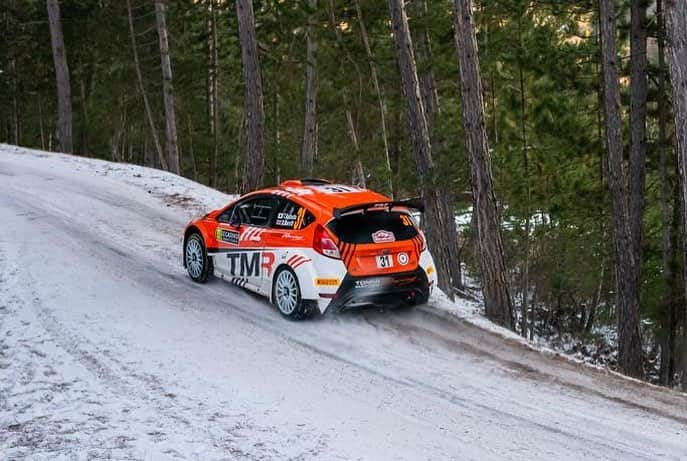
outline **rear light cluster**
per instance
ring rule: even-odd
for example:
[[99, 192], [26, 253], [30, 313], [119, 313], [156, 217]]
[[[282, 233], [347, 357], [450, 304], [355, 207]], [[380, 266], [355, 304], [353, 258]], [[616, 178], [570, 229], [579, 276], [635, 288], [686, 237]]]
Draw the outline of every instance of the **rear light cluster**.
[[340, 259], [340, 255], [338, 247], [331, 237], [329, 233], [322, 225], [318, 225], [315, 229], [313, 247], [315, 251], [325, 256], [336, 259]]

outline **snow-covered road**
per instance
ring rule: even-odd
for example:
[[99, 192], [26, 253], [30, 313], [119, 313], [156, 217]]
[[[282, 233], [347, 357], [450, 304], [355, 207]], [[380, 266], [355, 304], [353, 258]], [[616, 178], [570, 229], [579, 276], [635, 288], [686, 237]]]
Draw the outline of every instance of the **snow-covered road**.
[[188, 280], [180, 263], [181, 230], [190, 216], [206, 207], [220, 205], [227, 197], [196, 184], [154, 170], [49, 154], [0, 145], [0, 459], [321, 459], [427, 460], [554, 459], [687, 459], [687, 397], [542, 354], [468, 324], [431, 314], [431, 309], [334, 315], [299, 323], [284, 321], [268, 303], [219, 281], [200, 286]]

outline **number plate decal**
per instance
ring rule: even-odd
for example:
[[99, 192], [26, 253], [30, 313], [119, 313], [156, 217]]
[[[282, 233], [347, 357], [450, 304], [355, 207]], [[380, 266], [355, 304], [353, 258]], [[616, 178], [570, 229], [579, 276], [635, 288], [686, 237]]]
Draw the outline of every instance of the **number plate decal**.
[[383, 269], [393, 267], [393, 259], [391, 255], [379, 255], [381, 256], [376, 256], [376, 263], [378, 268]]

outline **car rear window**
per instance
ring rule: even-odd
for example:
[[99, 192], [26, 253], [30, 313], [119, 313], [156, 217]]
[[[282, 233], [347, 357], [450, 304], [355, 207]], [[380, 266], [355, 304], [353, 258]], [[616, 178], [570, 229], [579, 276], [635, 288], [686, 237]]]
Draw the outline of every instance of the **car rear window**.
[[[418, 235], [418, 231], [414, 225], [411, 217], [405, 213], [390, 211], [368, 211], [364, 213], [357, 213], [345, 215], [339, 219], [332, 220], [327, 226], [342, 242], [360, 244], [373, 243], [381, 243], [385, 241], [397, 241], [408, 240]], [[389, 238], [389, 233], [393, 234], [393, 239]]]

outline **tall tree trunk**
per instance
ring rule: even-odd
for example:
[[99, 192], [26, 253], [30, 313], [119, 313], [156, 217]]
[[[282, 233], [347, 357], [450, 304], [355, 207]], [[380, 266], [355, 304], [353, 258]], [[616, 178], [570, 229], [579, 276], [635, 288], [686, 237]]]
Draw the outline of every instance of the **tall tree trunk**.
[[[665, 0], [665, 16], [666, 34], [668, 41], [668, 66], [672, 84], [673, 106], [678, 169], [681, 188], [681, 197], [676, 205], [681, 207], [683, 242], [687, 228], [687, 119], [687, 3], [683, 0]], [[685, 365], [683, 370], [682, 383], [683, 390], [687, 390], [687, 340], [683, 337], [684, 349], [683, 354]], [[683, 282], [686, 296], [687, 294], [687, 269]]]
[[49, 120], [48, 125], [48, 131], [47, 129], [48, 135], [48, 151], [51, 152], [53, 151], [53, 131], [52, 124]]
[[40, 91], [39, 91], [37, 96], [38, 98], [39, 125], [41, 144], [41, 149], [44, 150], [46, 149], [46, 143], [45, 139], [43, 113], [42, 101], [42, 97]]
[[10, 60], [10, 68], [12, 76], [12, 124], [13, 144], [17, 145], [21, 145], [21, 121], [19, 105], [19, 80], [16, 63], [16, 56], [12, 56]]
[[130, 0], [127, 0], [127, 7], [129, 30], [136, 73], [142, 100], [143, 100], [146, 118], [148, 122], [149, 127], [160, 165], [163, 170], [169, 170], [168, 164], [162, 149], [150, 106], [143, 79], [140, 64], [137, 45]]
[[[360, 156], [360, 150], [357, 132], [354, 121], [348, 98], [345, 92], [342, 92], [342, 98], [348, 129], [348, 133], [355, 151], [355, 156], [351, 170], [352, 183], [362, 188], [366, 188], [366, 180], [363, 165]], [[335, 13], [334, 0], [329, 0], [329, 8], [330, 24], [335, 33], [336, 42], [340, 49], [344, 51], [343, 41], [336, 17]], [[355, 66], [355, 63], [347, 49], [345, 53], [348, 60]]]
[[629, 200], [628, 204], [630, 235], [633, 255], [632, 277], [637, 293], [638, 307], [640, 296], [642, 259], [643, 219], [645, 204], [645, 161], [647, 148], [646, 129], [648, 86], [647, 61], [647, 0], [632, 0], [631, 7], [631, 17], [630, 100], [630, 131], [629, 178]]
[[529, 303], [529, 272], [530, 268], [531, 214], [530, 204], [531, 200], [531, 193], [529, 167], [529, 160], [527, 138], [527, 123], [526, 119], [527, 107], [527, 101], [525, 89], [525, 82], [523, 58], [524, 48], [522, 36], [522, 18], [526, 11], [518, 12], [517, 26], [518, 38], [517, 60], [520, 97], [520, 121], [521, 143], [521, 153], [523, 161], [523, 170], [524, 176], [523, 180], [525, 189], [525, 202], [524, 251], [522, 275], [522, 297], [520, 327], [522, 336], [527, 337]]
[[657, 97], [659, 122], [658, 139], [659, 161], [660, 196], [662, 224], [662, 262], [664, 278], [666, 282], [670, 279], [669, 270], [671, 255], [670, 216], [669, 203], [668, 164], [667, 145], [668, 147], [667, 126], [666, 85], [665, 40], [665, 21], [663, 9], [663, 0], [657, 0], [658, 40], [658, 93]]
[[639, 282], [642, 254], [641, 254], [644, 205], [645, 169], [645, 162], [647, 146], [646, 133], [647, 101], [648, 94], [647, 55], [647, 0], [632, 0], [631, 9], [631, 39], [630, 78], [631, 82], [630, 93], [630, 145], [629, 166], [630, 170], [629, 181], [629, 201], [628, 210], [630, 214], [630, 230], [632, 241], [632, 249], [635, 259], [634, 276], [639, 287]]
[[305, 119], [300, 168], [302, 173], [309, 177], [313, 176], [314, 160], [317, 155], [317, 94], [318, 90], [317, 85], [317, 68], [316, 59], [317, 43], [315, 34], [316, 28], [316, 22], [317, 0], [308, 0], [308, 6], [310, 11], [308, 17], [307, 31], [306, 72], [306, 92]]
[[[435, 85], [435, 81], [432, 66], [432, 57], [429, 34], [426, 24], [423, 24], [420, 30], [415, 36], [418, 38], [416, 47], [419, 77], [420, 91], [424, 107], [431, 139], [434, 144], [436, 136], [434, 134], [435, 120], [439, 111], [439, 105]], [[426, 0], [413, 0], [414, 13], [416, 18], [426, 21], [426, 17], [428, 10]]]
[[188, 132], [188, 136], [189, 142], [188, 151], [191, 162], [192, 172], [193, 176], [192, 177], [194, 181], [198, 182], [198, 171], [197, 164], [194, 151], [193, 138], [193, 132], [191, 115], [189, 113], [187, 118]]
[[[1, 123], [0, 127], [4, 134], [3, 142], [12, 143], [11, 134], [11, 127], [13, 119], [13, 111], [14, 101], [13, 101], [12, 108], [8, 107], [7, 108], [3, 107], [4, 110], [2, 112], [3, 116], [0, 122]], [[2, 13], [5, 30], [5, 34], [9, 35], [13, 33], [13, 21], [10, 20], [9, 8], [4, 8]], [[12, 63], [14, 52], [6, 56], [10, 63], [10, 71], [12, 71], [11, 63]], [[14, 88], [11, 92], [14, 100], [16, 98], [17, 92]], [[15, 72], [11, 72], [13, 76]]]
[[394, 196], [393, 174], [391, 166], [386, 120], [386, 100], [380, 86], [377, 69], [371, 49], [368, 35], [359, 0], [355, 0], [355, 6], [362, 38], [371, 72], [372, 81], [377, 97], [380, 112], [380, 116], [383, 144], [384, 144], [385, 164], [387, 179], [387, 185], [390, 196]]
[[237, 151], [234, 166], [234, 193], [241, 193], [241, 189], [243, 186], [242, 179], [241, 177], [242, 173], [240, 168], [242, 163], [241, 148], [244, 144], [245, 133], [246, 129], [245, 114], [243, 114], [238, 125], [237, 136], [236, 135], [237, 145]]
[[274, 158], [275, 166], [274, 164], [275, 183], [280, 185], [281, 181], [281, 133], [279, 121], [280, 121], [280, 94], [278, 84], [274, 84], [273, 103], [274, 137]]
[[[598, 173], [599, 189], [603, 190], [605, 186], [604, 181], [604, 162], [605, 158], [604, 139], [604, 122], [603, 109], [604, 105], [603, 92], [603, 86], [600, 81], [596, 89], [596, 99], [597, 101], [595, 113], [596, 117], [596, 130], [597, 140], [600, 146], [598, 154]], [[593, 327], [601, 301], [605, 282], [606, 262], [605, 251], [599, 250], [601, 257], [599, 261], [599, 274], [597, 287], [585, 328], [586, 332], [590, 332]], [[598, 227], [598, 234], [601, 238], [598, 244], [600, 249], [606, 244], [607, 231], [605, 221], [605, 207], [602, 201], [597, 206], [598, 217], [597, 221]], [[599, 27], [600, 23], [598, 13], [593, 25], [593, 34], [596, 38], [596, 45], [600, 53]], [[601, 73], [601, 65], [598, 58], [595, 63], [595, 71], [599, 76]]]
[[245, 90], [246, 143], [241, 191], [246, 192], [262, 187], [265, 161], [264, 146], [264, 117], [263, 94], [256, 35], [255, 30], [255, 22], [252, 1], [248, 0], [236, 0], [240, 42], [242, 51], [242, 59]]
[[403, 90], [407, 102], [408, 116], [407, 114], [409, 132], [415, 153], [416, 166], [421, 182], [426, 209], [424, 218], [428, 247], [434, 257], [434, 261], [436, 266], [439, 286], [449, 297], [453, 298], [453, 293], [448, 264], [449, 259], [448, 248], [444, 243], [442, 232], [444, 225], [442, 219], [440, 194], [436, 186], [435, 168], [433, 163], [429, 129], [421, 95], [413, 48], [404, 4], [404, 0], [389, 0], [389, 5], [395, 48], [396, 57], [400, 71]]
[[164, 0], [155, 0], [155, 4], [156, 22], [159, 40], [162, 74], [162, 84], [165, 116], [166, 150], [168, 164], [170, 171], [176, 174], [180, 174], [180, 162], [178, 148], [178, 141], [176, 119], [176, 114], [174, 104], [174, 93], [172, 79], [172, 73], [168, 39], [168, 32], [166, 22], [166, 5]]
[[[661, 328], [659, 342], [661, 348], [659, 378], [660, 384], [671, 385], [676, 369], [676, 358], [680, 354], [676, 351], [677, 335], [679, 327], [678, 322], [678, 311], [680, 303], [682, 288], [680, 282], [680, 260], [679, 255], [682, 249], [683, 242], [680, 241], [680, 209], [679, 205], [680, 197], [679, 183], [674, 189], [675, 203], [669, 229], [671, 250], [669, 260], [664, 274], [666, 285], [664, 297], [661, 301], [664, 309], [661, 316]], [[687, 362], [685, 362], [684, 372], [687, 372]]]
[[58, 124], [60, 139], [61, 150], [66, 153], [73, 153], [72, 125], [72, 112], [70, 79], [65, 46], [63, 37], [59, 3], [58, 0], [46, 0], [50, 31], [54, 64], [55, 70], [58, 101]]
[[79, 78], [79, 89], [80, 99], [81, 113], [80, 134], [81, 132], [80, 140], [80, 144], [79, 151], [85, 154], [89, 153], [88, 152], [88, 127], [89, 123], [87, 105], [86, 86], [83, 78]]
[[363, 165], [360, 156], [360, 152], [358, 140], [354, 123], [351, 111], [347, 109], [345, 114], [347, 120], [348, 130], [356, 155], [352, 171], [352, 183], [360, 187], [365, 188], [366, 186], [366, 180]]
[[513, 310], [508, 285], [496, 198], [493, 190], [490, 153], [488, 148], [477, 45], [473, 16], [472, 0], [454, 0], [453, 5], [454, 35], [458, 56], [465, 142], [470, 165], [471, 181], [480, 256], [480, 263], [486, 315], [491, 319], [509, 328], [513, 328]]
[[671, 286], [672, 272], [671, 220], [669, 202], [667, 139], [666, 85], [665, 42], [665, 22], [663, 10], [663, 0], [656, 0], [656, 15], [658, 23], [658, 32], [657, 36], [658, 48], [658, 93], [657, 97], [659, 125], [658, 134], [660, 197], [662, 229], [662, 268], [664, 287], [660, 302], [664, 313], [661, 328], [661, 348], [659, 382], [664, 385], [670, 385], [674, 371], [674, 341], [673, 328], [671, 320], [676, 301], [672, 297], [673, 290]]
[[124, 157], [126, 153], [125, 144], [127, 140], [125, 137], [128, 124], [126, 114], [126, 108], [124, 100], [124, 97], [118, 97], [118, 114], [117, 121], [114, 127], [113, 133], [110, 139], [110, 152], [112, 161], [118, 162], [123, 160], [128, 161], [132, 160], [128, 157]]
[[620, 108], [620, 95], [615, 33], [616, 33], [614, 0], [600, 0], [600, 31], [604, 92], [604, 100], [606, 127], [606, 140], [608, 155], [608, 180], [613, 214], [616, 276], [616, 297], [618, 328], [619, 366], [623, 373], [636, 377], [643, 377], [643, 363], [639, 316], [639, 304], [638, 287], [634, 268], [636, 263], [633, 249], [631, 229], [623, 164], [623, 151], [622, 124]]
[[[488, 71], [489, 75], [488, 91], [489, 95], [489, 103], [491, 107], [491, 114], [492, 118], [491, 123], [491, 127], [492, 133], [487, 135], [491, 137], [492, 146], [498, 145], [499, 139], [497, 107], [497, 98], [495, 69], [496, 65], [492, 65]], [[491, 30], [489, 21], [485, 21], [484, 27], [484, 42], [485, 44], [484, 55], [491, 56], [489, 47], [490, 45]]]
[[[440, 149], [443, 143], [435, 129], [435, 121], [440, 111], [439, 103], [432, 66], [432, 55], [428, 28], [425, 24], [418, 35], [419, 39], [416, 47], [418, 59], [420, 91], [425, 111], [430, 138], [435, 154]], [[453, 195], [444, 182], [438, 185], [440, 202], [439, 208], [443, 225], [442, 233], [447, 250], [448, 260], [446, 264], [449, 269], [449, 275], [453, 287], [462, 289], [462, 278], [460, 256], [460, 247], [455, 220], [455, 213], [453, 205]], [[427, 0], [413, 0], [417, 18], [425, 18], [428, 11]]]
[[208, 123], [212, 140], [212, 153], [210, 158], [208, 176], [208, 184], [212, 187], [216, 187], [218, 172], [217, 173], [219, 152], [218, 139], [219, 100], [218, 102], [218, 46], [216, 0], [209, 0], [208, 41]]

